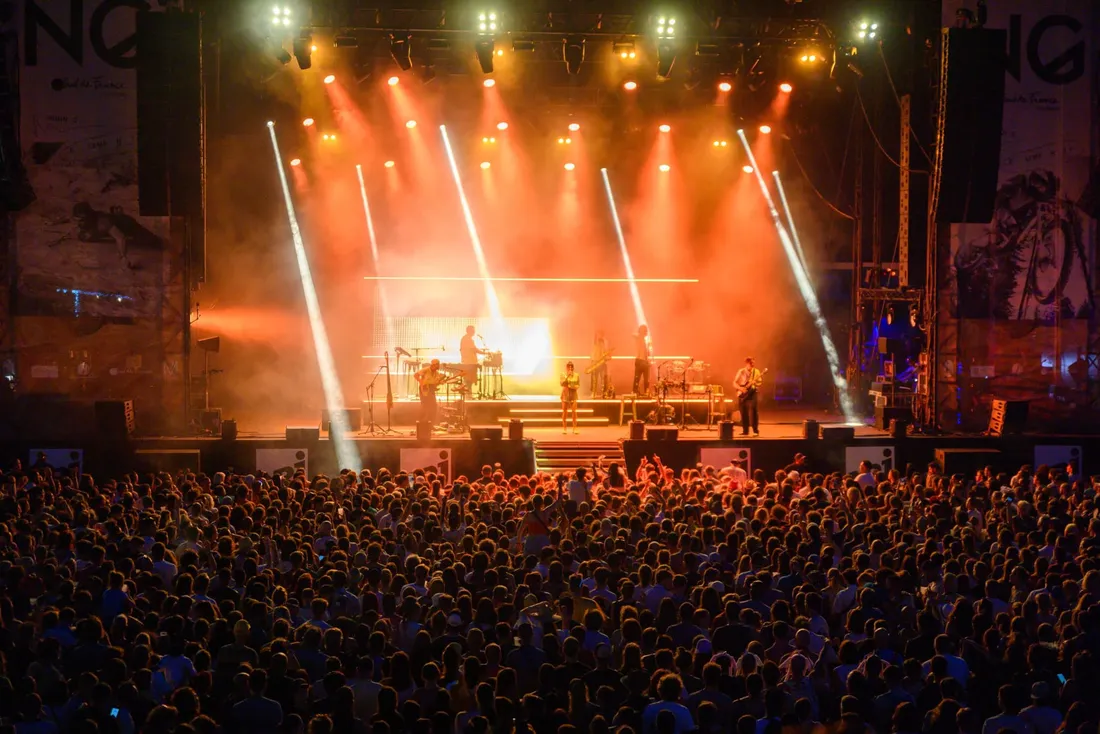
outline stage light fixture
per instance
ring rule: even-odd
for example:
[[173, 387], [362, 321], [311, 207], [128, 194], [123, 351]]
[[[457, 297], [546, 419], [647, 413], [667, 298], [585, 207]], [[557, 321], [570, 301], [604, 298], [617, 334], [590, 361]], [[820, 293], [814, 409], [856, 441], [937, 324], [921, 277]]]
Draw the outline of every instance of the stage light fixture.
[[754, 172], [753, 166], [746, 164], [742, 167], [743, 172], [747, 173], [745, 174], [750, 174]]
[[298, 158], [294, 158], [290, 160], [290, 164], [292, 167], [296, 167], [300, 166], [301, 162], [302, 161]]
[[668, 133], [671, 129], [670, 125], [666, 124], [661, 124], [659, 127], [659, 131], [663, 133]]
[[402, 71], [408, 71], [412, 69], [411, 54], [411, 35], [407, 33], [400, 35], [392, 33], [389, 36], [389, 43], [391, 55], [394, 60]]
[[387, 83], [390, 86], [395, 86], [399, 84], [400, 79], [396, 76], [392, 76], [388, 78]]
[[558, 142], [559, 145], [561, 145], [565, 143], [565, 138], [563, 137], [559, 137], [557, 142]]
[[714, 140], [713, 143], [713, 147], [719, 148], [723, 148], [728, 147], [728, 141], [724, 140]]
[[324, 80], [323, 80], [325, 84], [332, 84], [336, 79], [335, 75], [330, 74], [326, 76], [325, 75]]
[[877, 38], [879, 30], [879, 26], [877, 22], [865, 20], [859, 22], [856, 35], [860, 42], [874, 41]]
[[782, 93], [788, 94], [793, 91], [793, 87], [790, 83], [784, 82], [779, 85], [779, 88]]
[[637, 83], [634, 81], [628, 81], [624, 83], [623, 88], [627, 91], [633, 91], [637, 89]]
[[314, 44], [312, 44], [310, 48], [311, 53], [315, 53], [318, 51], [318, 47]]
[[732, 90], [732, 84], [727, 81], [723, 81], [719, 83], [718, 88], [720, 92], [727, 93]]
[[490, 88], [494, 87], [496, 83], [495, 80], [490, 78], [484, 80], [483, 85], [485, 88]]
[[314, 125], [315, 121], [312, 117], [308, 117], [303, 120], [303, 126], [305, 127], [309, 127]]
[[482, 139], [483, 144], [495, 144], [496, 142], [496, 137], [487, 136]]
[[512, 48], [513, 52], [533, 52], [536, 47], [535, 41], [523, 38], [514, 38], [512, 42]]
[[494, 67], [495, 41], [492, 36], [479, 36], [474, 46], [479, 65], [483, 73], [488, 74], [493, 73]]
[[385, 168], [394, 168], [395, 166], [395, 161], [391, 160], [387, 160], [383, 164]]
[[611, 51], [621, 59], [626, 60], [631, 60], [637, 57], [635, 42], [631, 40], [623, 40], [613, 42]]
[[274, 121], [270, 121], [269, 119], [266, 124], [268, 128], [273, 128], [275, 125]]
[[498, 130], [502, 131], [507, 130], [509, 126], [507, 122], [499, 122], [496, 126]]
[[577, 123], [571, 123], [568, 125], [568, 129], [573, 132], [579, 131], [581, 126]]
[[275, 26], [289, 27], [293, 22], [291, 10], [288, 6], [277, 6], [273, 7], [272, 25]]
[[269, 39], [267, 41], [270, 52], [277, 61], [282, 65], [288, 65], [292, 57], [290, 53], [279, 43], [273, 40]]
[[771, 125], [764, 124], [759, 126], [759, 132], [763, 134], [770, 134], [772, 131]]
[[656, 22], [656, 31], [658, 39], [666, 39], [675, 37], [677, 19], [675, 17], [659, 16]]
[[359, 48], [359, 40], [356, 36], [348, 35], [336, 35], [333, 40], [334, 47], [339, 48]]
[[488, 170], [491, 166], [490, 162], [486, 161], [484, 161], [480, 163], [480, 168], [483, 170]]
[[310, 38], [308, 37], [295, 39], [292, 43], [292, 50], [300, 69], [304, 71], [310, 69], [312, 64], [311, 57], [313, 46]]
[[571, 75], [578, 74], [585, 57], [585, 37], [575, 35], [563, 37], [563, 59], [566, 65], [567, 73]]
[[405, 124], [405, 125], [407, 129], [411, 129], [416, 128], [417, 124], [415, 120], [408, 120]]
[[666, 79], [670, 78], [672, 70], [676, 60], [678, 50], [676, 42], [672, 39], [668, 38], [659, 40], [657, 44], [657, 74], [659, 78]]
[[504, 55], [504, 49], [496, 49], [496, 56], [501, 57]]
[[482, 34], [495, 34], [499, 28], [498, 14], [494, 11], [487, 11], [479, 13], [478, 20], [478, 31]]
[[575, 168], [575, 164], [571, 162], [566, 162], [568, 163], [564, 164], [564, 169], [567, 171], [573, 171]]
[[670, 171], [670, 166], [667, 164], [661, 164], [659, 167], [659, 171], [663, 172], [667, 172], [666, 173]]

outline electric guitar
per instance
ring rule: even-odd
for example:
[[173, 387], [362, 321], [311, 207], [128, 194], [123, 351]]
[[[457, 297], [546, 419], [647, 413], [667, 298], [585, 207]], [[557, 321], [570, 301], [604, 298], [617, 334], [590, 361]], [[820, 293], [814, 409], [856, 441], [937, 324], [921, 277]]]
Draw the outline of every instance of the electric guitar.
[[739, 399], [754, 395], [762, 384], [763, 378], [768, 372], [768, 368], [761, 371], [758, 377], [749, 384], [744, 386], [734, 386]]

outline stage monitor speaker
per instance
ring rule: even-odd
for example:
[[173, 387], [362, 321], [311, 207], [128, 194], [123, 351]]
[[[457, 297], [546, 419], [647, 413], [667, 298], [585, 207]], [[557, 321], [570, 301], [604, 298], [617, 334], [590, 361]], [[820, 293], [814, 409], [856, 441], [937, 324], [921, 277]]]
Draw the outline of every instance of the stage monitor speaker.
[[524, 434], [523, 423], [521, 419], [513, 418], [509, 420], [508, 431], [508, 438], [511, 440], [522, 440]]
[[912, 409], [908, 407], [897, 407], [875, 406], [875, 427], [883, 431], [889, 430], [890, 424], [892, 420], [900, 420], [908, 422], [912, 422], [913, 418]]
[[128, 437], [135, 432], [136, 425], [133, 401], [129, 400], [113, 400], [109, 401], [95, 401], [95, 408], [96, 425], [99, 433], [103, 437], [116, 439]]
[[[349, 431], [354, 432], [358, 432], [362, 427], [362, 410], [359, 408], [345, 408], [344, 411]], [[322, 409], [321, 430], [327, 432], [331, 432], [331, 412], [327, 409]]]
[[878, 353], [883, 355], [905, 353], [905, 342], [900, 339], [884, 337], [878, 337]]
[[483, 426], [470, 428], [470, 438], [473, 440], [503, 440], [503, 426]]
[[734, 440], [734, 427], [735, 425], [733, 421], [726, 420], [718, 421], [719, 435], [719, 439], [725, 441]]
[[645, 425], [643, 421], [639, 420], [632, 420], [629, 424], [629, 439], [639, 441], [645, 439]]
[[417, 421], [416, 426], [416, 436], [418, 441], [426, 442], [432, 439], [432, 424], [428, 421]]
[[221, 421], [221, 439], [227, 441], [235, 441], [238, 436], [238, 430], [237, 421], [234, 419], [226, 419]]
[[663, 441], [672, 442], [678, 440], [678, 435], [679, 429], [675, 427], [650, 427], [646, 432], [646, 438], [650, 441]]
[[1024, 431], [1029, 413], [1029, 401], [1013, 401], [994, 399], [992, 403], [992, 410], [988, 430], [989, 434], [996, 436], [1020, 434]]
[[[995, 470], [1008, 469], [1001, 466], [1002, 453], [997, 449], [959, 448], [934, 449], [934, 457], [936, 462], [942, 470], [944, 476], [948, 477], [957, 474], [966, 476], [968, 480], [974, 476], [976, 472], [988, 466], [993, 466]], [[1018, 469], [1019, 461], [1014, 466]]]
[[200, 410], [200, 426], [204, 432], [214, 434], [220, 434], [222, 427], [222, 417], [220, 408]]
[[855, 436], [855, 431], [854, 427], [848, 426], [825, 426], [821, 428], [821, 439], [826, 442], [841, 443], [851, 442]]
[[806, 419], [803, 423], [803, 440], [813, 440], [815, 441], [820, 439], [820, 425], [818, 421], [813, 419]]
[[934, 209], [938, 223], [970, 223], [987, 224], [992, 220], [999, 176], [1006, 73], [1005, 54], [1007, 36], [1005, 31], [981, 28], [950, 28], [942, 30], [940, 84], [937, 137], [940, 142], [933, 179]]
[[892, 438], [898, 440], [902, 440], [906, 438], [908, 433], [908, 429], [912, 421], [904, 418], [895, 418], [890, 420], [889, 427], [889, 432]]
[[320, 438], [320, 430], [318, 427], [310, 426], [301, 427], [287, 426], [285, 430], [285, 437], [287, 442], [294, 446], [301, 446], [319, 442]]

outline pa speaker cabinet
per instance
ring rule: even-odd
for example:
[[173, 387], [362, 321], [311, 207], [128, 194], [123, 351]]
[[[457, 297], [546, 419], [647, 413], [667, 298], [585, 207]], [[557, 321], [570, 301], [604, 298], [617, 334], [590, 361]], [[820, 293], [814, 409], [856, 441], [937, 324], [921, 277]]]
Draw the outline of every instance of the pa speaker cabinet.
[[508, 429], [508, 438], [511, 440], [522, 440], [524, 434], [523, 423], [521, 419], [517, 418], [513, 418], [509, 420]]
[[826, 426], [821, 428], [821, 437], [823, 441], [837, 443], [844, 443], [854, 440], [855, 434], [855, 429], [851, 426]]
[[[949, 448], [947, 449], [936, 449], [934, 454], [936, 463], [940, 466], [945, 476], [950, 476], [956, 474], [966, 475], [968, 479], [973, 477], [977, 471], [987, 466], [992, 466], [996, 469], [1001, 467], [1002, 455], [999, 449], [967, 448]], [[1020, 462], [1016, 462], [1017, 469]]]
[[432, 424], [428, 421], [417, 421], [416, 426], [416, 436], [418, 441], [424, 442], [429, 441], [432, 437]]
[[196, 472], [201, 472], [201, 455], [199, 449], [150, 449], [135, 451], [135, 462], [140, 472], [168, 472], [174, 474], [185, 471]]
[[238, 436], [238, 430], [237, 421], [234, 419], [226, 419], [221, 422], [220, 430], [222, 439], [228, 441], [235, 441]]
[[1029, 403], [1025, 401], [1013, 401], [998, 399], [993, 399], [988, 433], [996, 436], [1020, 434], [1024, 431], [1029, 413]]
[[470, 432], [470, 438], [473, 440], [503, 440], [503, 426], [497, 426], [487, 426], [471, 427]]
[[675, 427], [650, 427], [646, 432], [648, 441], [664, 441], [669, 442], [678, 440], [678, 435], [679, 429]]
[[[346, 418], [348, 431], [357, 432], [362, 429], [362, 410], [359, 408], [345, 408], [343, 411]], [[331, 432], [331, 411], [323, 408], [321, 420], [321, 430], [325, 432]]]
[[632, 420], [629, 425], [629, 436], [630, 440], [644, 440], [645, 436], [645, 423], [640, 420]]
[[820, 425], [818, 421], [813, 419], [806, 419], [803, 423], [803, 440], [813, 440], [815, 441], [820, 439]]
[[875, 424], [878, 429], [884, 431], [889, 430], [890, 423], [894, 420], [904, 421], [906, 424], [911, 423], [913, 418], [912, 411], [909, 407], [896, 407], [876, 406], [875, 411]]
[[719, 440], [730, 441], [734, 439], [734, 421], [723, 420], [718, 422], [719, 434]]
[[311, 426], [301, 427], [286, 426], [285, 435], [287, 442], [298, 445], [313, 443], [317, 443], [320, 439], [320, 428]]
[[96, 426], [101, 436], [109, 438], [123, 438], [134, 434], [136, 424], [133, 404], [132, 400], [113, 400], [111, 401], [96, 401], [95, 406]]

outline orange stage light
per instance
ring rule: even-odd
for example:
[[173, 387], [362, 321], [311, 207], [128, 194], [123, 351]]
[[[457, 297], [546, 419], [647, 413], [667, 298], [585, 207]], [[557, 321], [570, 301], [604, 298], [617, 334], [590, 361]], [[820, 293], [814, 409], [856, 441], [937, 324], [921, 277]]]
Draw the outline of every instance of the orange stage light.
[[486, 170], [490, 168], [491, 166], [490, 162], [486, 161], [484, 161], [480, 163], [480, 167], [482, 170]]
[[303, 126], [308, 127], [314, 125], [314, 119], [310, 117], [308, 117], [303, 120]]
[[405, 124], [406, 128], [411, 129], [415, 128], [417, 124], [415, 120], [408, 120]]
[[660, 132], [664, 133], [668, 133], [671, 129], [670, 125], [666, 124], [663, 124], [659, 126], [659, 128]]
[[580, 127], [581, 126], [577, 123], [572, 123], [567, 127], [571, 131], [579, 131]]
[[483, 86], [487, 88], [491, 88], [495, 86], [495, 80], [490, 78], [491, 79], [485, 79], [483, 83]]
[[331, 75], [327, 75], [324, 79], [324, 84], [329, 84], [333, 83], [336, 79], [335, 75], [329, 74]]
[[396, 76], [392, 76], [388, 78], [387, 82], [389, 86], [395, 86], [399, 84], [400, 79]]
[[565, 144], [565, 138], [561, 137], [557, 141], [559, 145]]
[[503, 131], [508, 129], [508, 123], [506, 122], [500, 122], [496, 125], [497, 129]]
[[742, 170], [746, 173], [750, 174], [754, 172], [754, 170], [752, 166], [747, 164], [742, 167]]
[[503, 56], [504, 54], [504, 50], [502, 49], [497, 49], [496, 51], [496, 55], [499, 57]]
[[661, 164], [658, 169], [662, 172], [666, 172], [670, 171], [670, 166], [667, 164]]
[[395, 162], [392, 160], [388, 160], [384, 162], [384, 167], [387, 168], [391, 168], [395, 167]]
[[315, 53], [318, 51], [318, 47], [315, 45], [311, 45], [311, 53]]
[[718, 88], [721, 92], [730, 92], [732, 89], [732, 84], [726, 81], [724, 81], [719, 83]]
[[779, 85], [780, 91], [788, 94], [793, 91], [793, 86], [789, 83], [784, 82]]
[[623, 86], [625, 90], [630, 91], [634, 91], [637, 87], [637, 83], [633, 81], [626, 81]]
[[771, 126], [764, 124], [759, 127], [759, 131], [763, 134], [771, 134], [772, 130]]
[[569, 162], [564, 165], [565, 170], [569, 171], [573, 171], [575, 168], [575, 164], [571, 163], [573, 162]]
[[299, 158], [295, 158], [290, 160], [290, 165], [296, 167], [300, 165], [301, 164], [301, 160]]

